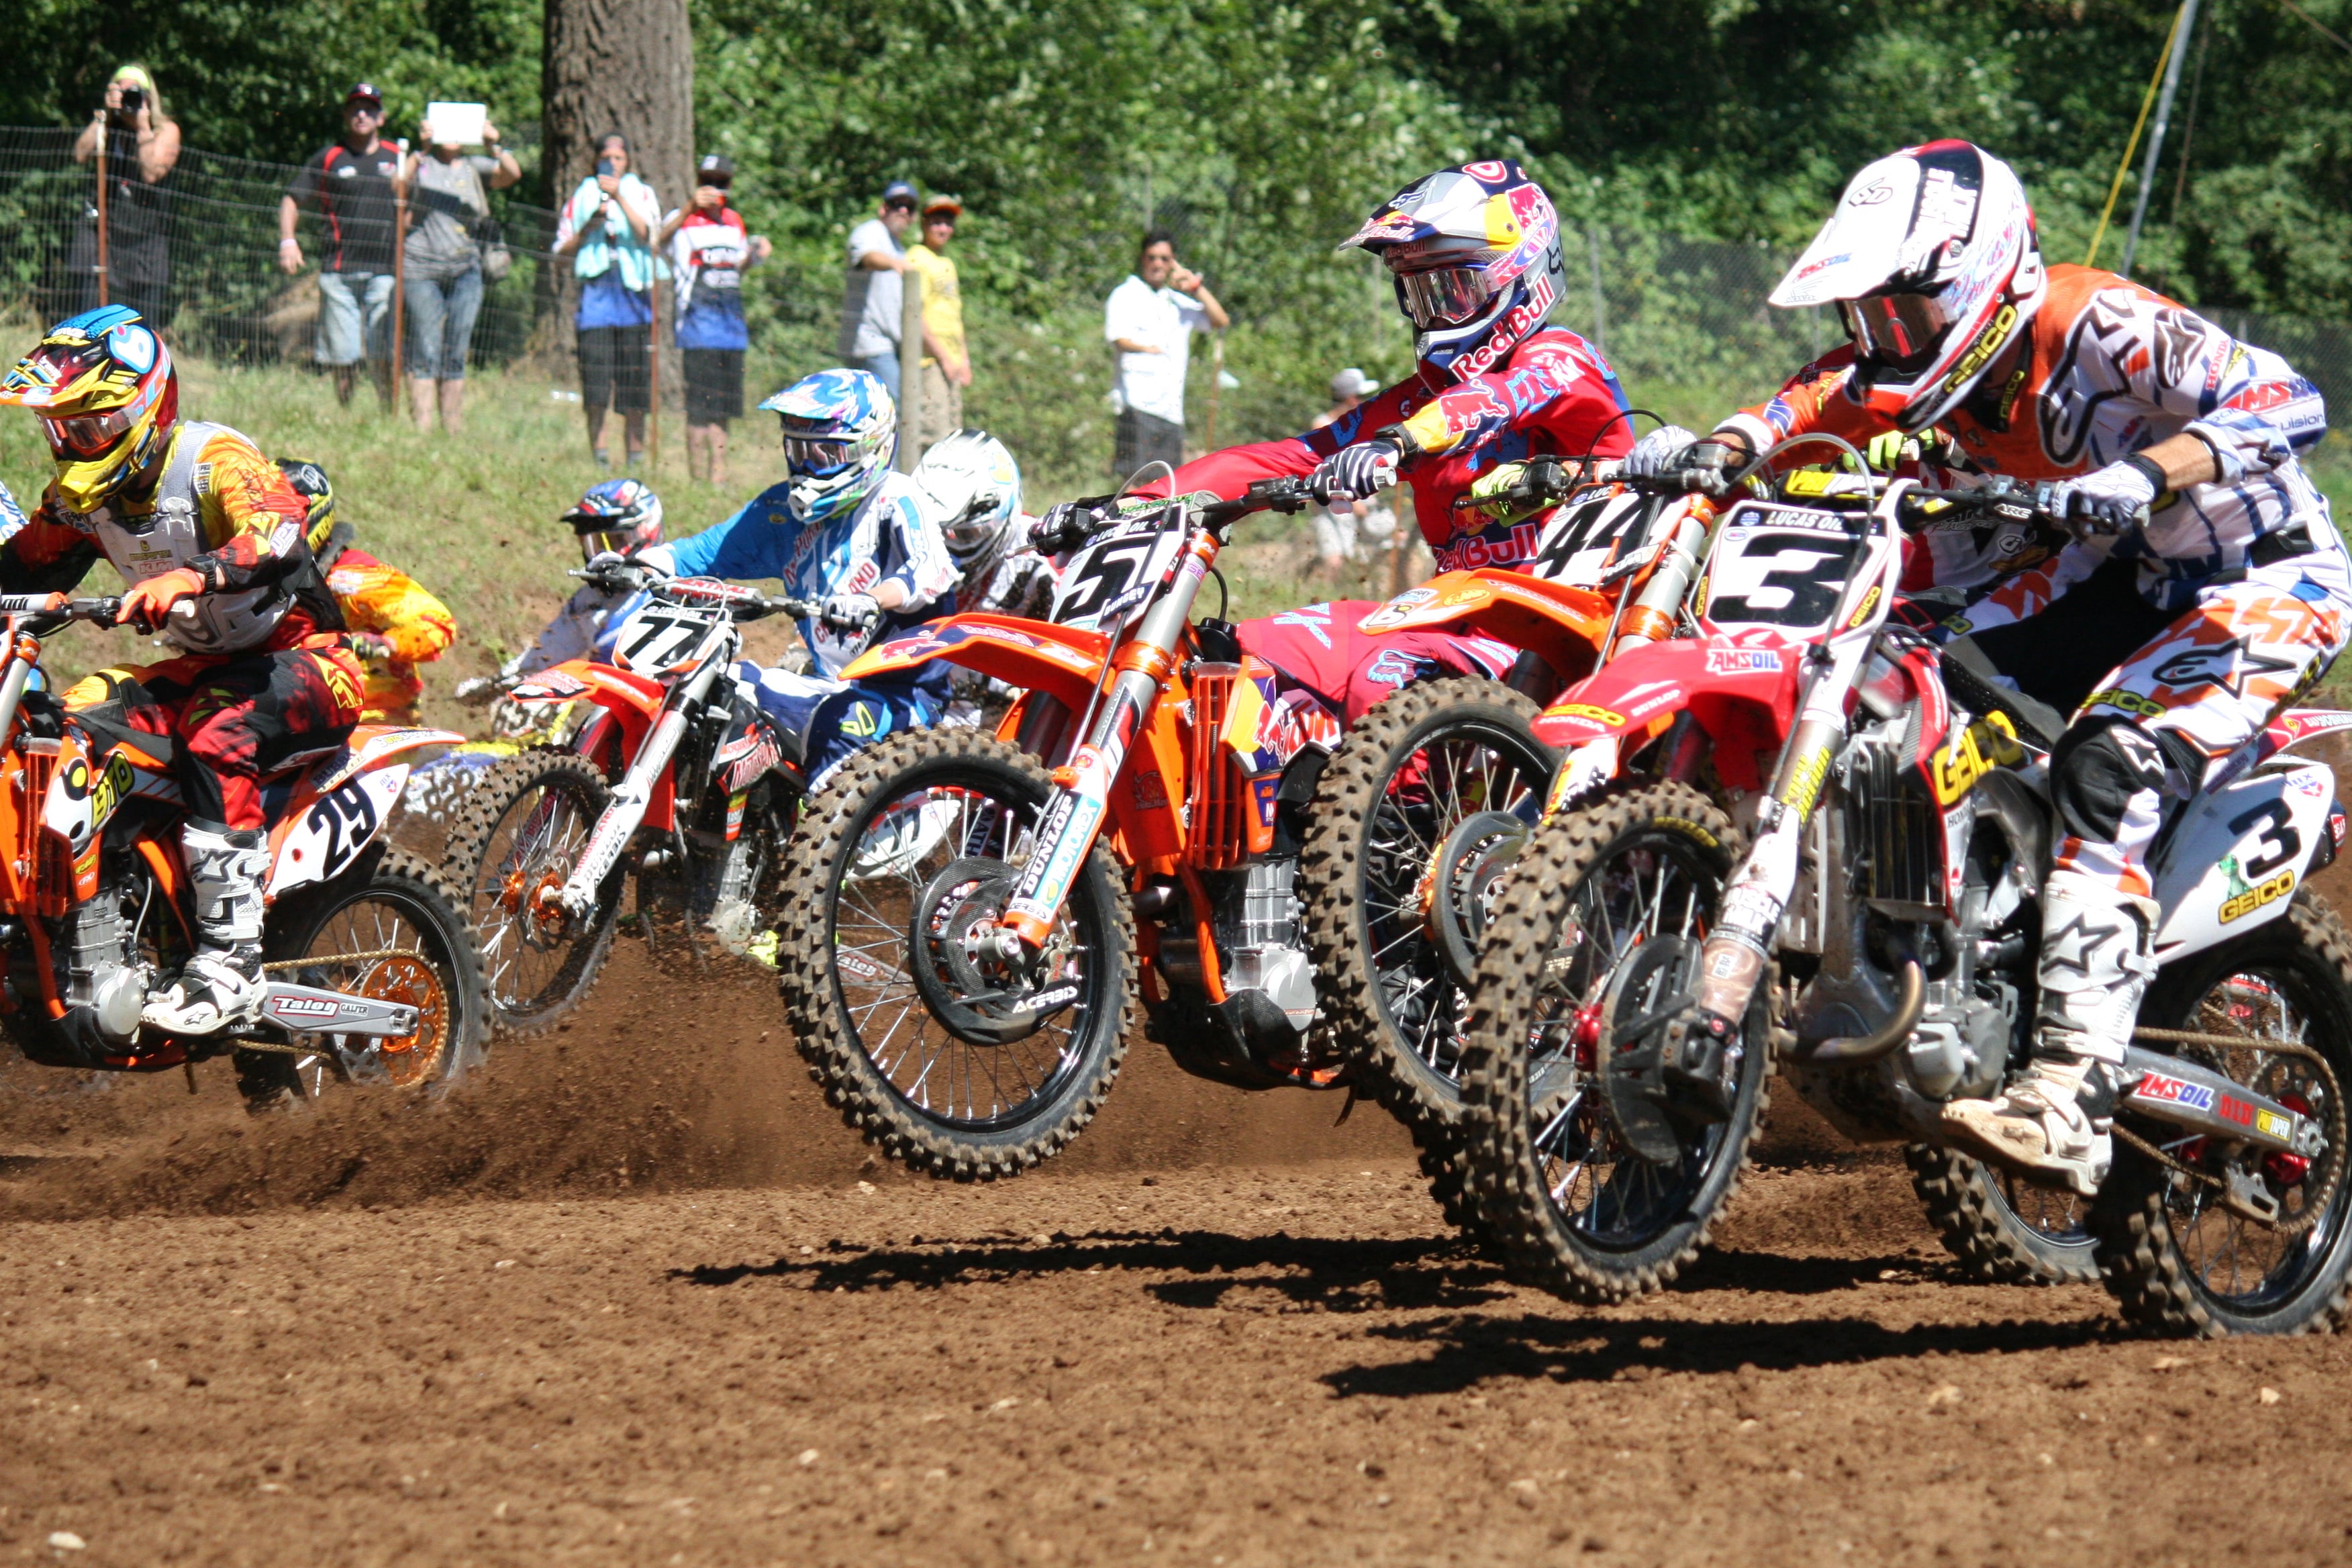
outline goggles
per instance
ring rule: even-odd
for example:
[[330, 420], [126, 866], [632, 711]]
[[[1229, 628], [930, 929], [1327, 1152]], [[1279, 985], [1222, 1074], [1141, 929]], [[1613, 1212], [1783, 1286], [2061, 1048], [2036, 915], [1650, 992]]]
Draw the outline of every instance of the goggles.
[[584, 561], [606, 552], [625, 555], [632, 553], [641, 542], [635, 529], [627, 527], [581, 531], [578, 536]]
[[817, 477], [824, 477], [838, 470], [849, 462], [852, 447], [850, 442], [835, 439], [820, 439], [786, 436], [782, 443], [788, 467], [793, 472]]
[[43, 416], [39, 420], [53, 452], [88, 458], [101, 456], [112, 447], [130, 428], [142, 410], [139, 405], [99, 415], [59, 419]]
[[1473, 320], [1494, 297], [1497, 289], [1484, 265], [1438, 268], [1396, 275], [1395, 281], [1402, 308], [1410, 321], [1418, 328], [1454, 325]]
[[1874, 296], [1840, 302], [1839, 310], [1860, 356], [1902, 374], [1925, 370], [1931, 363], [1952, 322], [1939, 294], [1904, 293]]
[[962, 514], [943, 527], [942, 534], [950, 548], [970, 549], [987, 543], [1003, 531], [1006, 521], [995, 514], [1001, 497], [990, 495], [976, 498]]

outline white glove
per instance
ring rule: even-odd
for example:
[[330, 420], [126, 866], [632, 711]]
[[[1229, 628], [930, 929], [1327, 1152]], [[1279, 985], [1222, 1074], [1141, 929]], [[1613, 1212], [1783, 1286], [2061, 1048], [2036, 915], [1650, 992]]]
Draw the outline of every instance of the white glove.
[[1402, 453], [1399, 447], [1390, 441], [1374, 438], [1344, 447], [1320, 463], [1313, 477], [1335, 502], [1369, 499], [1396, 483]]
[[845, 593], [830, 595], [822, 605], [819, 618], [824, 626], [852, 632], [872, 626], [879, 617], [880, 608], [875, 597], [862, 593]]
[[1677, 461], [1680, 456], [1698, 441], [1698, 437], [1684, 427], [1667, 424], [1643, 436], [1622, 461], [1622, 472], [1641, 477], [1655, 477], [1685, 466]]
[[489, 705], [505, 688], [504, 677], [497, 676], [478, 676], [459, 681], [453, 694], [460, 703], [471, 707], [484, 707]]
[[2161, 489], [2153, 461], [2137, 456], [2106, 466], [2077, 479], [2063, 481], [2053, 488], [2047, 509], [2079, 537], [2121, 533], [2138, 523], [2143, 510], [2155, 500]]

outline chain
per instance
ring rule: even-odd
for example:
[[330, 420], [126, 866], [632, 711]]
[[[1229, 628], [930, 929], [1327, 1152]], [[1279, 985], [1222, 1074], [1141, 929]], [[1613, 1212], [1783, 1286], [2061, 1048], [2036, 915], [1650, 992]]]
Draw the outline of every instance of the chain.
[[298, 969], [338, 963], [352, 963], [397, 957], [420, 958], [419, 954], [408, 950], [387, 949], [359, 952], [314, 955], [299, 959], [264, 963], [262, 967], [265, 973], [280, 973]]

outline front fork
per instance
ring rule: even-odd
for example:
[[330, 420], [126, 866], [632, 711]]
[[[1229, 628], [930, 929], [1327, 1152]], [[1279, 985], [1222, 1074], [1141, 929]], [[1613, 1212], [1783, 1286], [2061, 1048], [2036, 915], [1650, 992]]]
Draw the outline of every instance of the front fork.
[[565, 911], [573, 918], [583, 918], [594, 908], [600, 888], [627, 847], [649, 808], [651, 795], [683, 739], [691, 713], [698, 710], [715, 682], [729, 671], [726, 660], [711, 656], [663, 710], [599, 820], [581, 858], [558, 896]]
[[1070, 889], [1101, 832], [1111, 791], [1136, 736], [1146, 724], [1172, 669], [1191, 610], [1218, 549], [1213, 534], [1197, 531], [1180, 564], [1172, 586], [1148, 613], [1136, 636], [1118, 648], [1113, 659], [1114, 678], [1082, 742], [1053, 773], [1055, 789], [1039, 832], [1036, 847], [1016, 883], [1001, 925], [1029, 952], [1043, 950]]

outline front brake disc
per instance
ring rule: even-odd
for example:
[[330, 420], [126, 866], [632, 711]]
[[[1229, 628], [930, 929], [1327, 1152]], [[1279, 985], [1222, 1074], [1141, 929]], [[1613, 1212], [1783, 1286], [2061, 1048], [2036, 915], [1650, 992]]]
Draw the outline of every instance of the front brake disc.
[[919, 896], [908, 934], [914, 985], [926, 1009], [955, 1037], [977, 1046], [1005, 1046], [1028, 1037], [1048, 1017], [1077, 1000], [1079, 986], [1054, 979], [1055, 963], [1040, 964], [1044, 979], [1035, 982], [993, 951], [1016, 879], [1015, 870], [998, 859], [967, 857], [951, 862], [930, 879]]
[[1643, 1159], [1658, 1164], [1678, 1164], [1685, 1151], [1676, 1121], [1668, 1113], [1664, 1062], [1671, 1025], [1686, 1008], [1699, 943], [1679, 936], [1658, 935], [1643, 942], [1622, 963], [1604, 992], [1596, 1068], [1603, 1097], [1627, 1145]]
[[1449, 833], [1432, 858], [1427, 897], [1427, 921], [1432, 938], [1456, 985], [1465, 991], [1473, 986], [1491, 900], [1524, 848], [1529, 831], [1528, 825], [1507, 812], [1484, 811], [1466, 817]]

